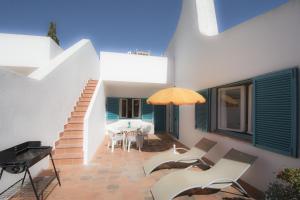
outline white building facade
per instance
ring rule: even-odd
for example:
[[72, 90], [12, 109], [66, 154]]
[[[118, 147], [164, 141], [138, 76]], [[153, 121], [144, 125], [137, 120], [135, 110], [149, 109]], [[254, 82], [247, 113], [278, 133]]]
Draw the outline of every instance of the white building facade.
[[[274, 178], [274, 174], [287, 167], [291, 168], [300, 166], [299, 151], [299, 136], [298, 121], [288, 121], [281, 126], [284, 133], [291, 127], [291, 134], [283, 137], [294, 148], [277, 150], [271, 146], [267, 150], [258, 138], [265, 138], [259, 130], [259, 114], [255, 108], [258, 102], [259, 90], [254, 91], [262, 76], [279, 71], [291, 82], [287, 87], [297, 85], [290, 88], [291, 101], [282, 101], [296, 109], [290, 114], [298, 120], [299, 107], [297, 102], [292, 102], [296, 88], [299, 93], [299, 83], [293, 82], [294, 73], [300, 64], [300, 25], [300, 1], [292, 0], [280, 7], [221, 33], [217, 29], [213, 1], [187, 0], [183, 2], [182, 11], [177, 29], [163, 57], [107, 52], [97, 53], [89, 40], [84, 39], [65, 50], [57, 46], [53, 41], [46, 37], [0, 34], [0, 111], [0, 150], [30, 140], [41, 140], [44, 145], [54, 145], [87, 81], [91, 79], [99, 80], [84, 118], [84, 164], [88, 163], [103, 140], [108, 125], [121, 122], [145, 122], [151, 124], [151, 133], [172, 133], [180, 142], [191, 147], [204, 136], [218, 142], [217, 146], [208, 153], [208, 159], [216, 163], [231, 147], [258, 157], [255, 163], [241, 179], [263, 191]], [[209, 103], [204, 118], [204, 123], [196, 117], [204, 113], [196, 106], [164, 107], [154, 107], [145, 103], [146, 98], [158, 90], [176, 85], [205, 93]], [[15, 177], [5, 174], [6, 180], [0, 182], [0, 191], [15, 181]], [[34, 174], [47, 167], [49, 163], [45, 161], [34, 169]], [[271, 140], [275, 144], [282, 145], [277, 140]], [[283, 87], [279, 87], [277, 91], [283, 91]], [[277, 130], [282, 129], [274, 124]], [[292, 130], [298, 130], [295, 134]]]
[[[300, 59], [299, 55], [300, 49], [300, 40], [296, 38], [300, 35], [300, 26], [296, 24], [300, 19], [300, 1], [293, 0], [269, 12], [214, 36], [205, 35], [201, 32], [198, 17], [201, 9], [197, 0], [183, 1], [182, 11], [177, 29], [166, 51], [166, 56], [174, 62], [175, 80], [175, 86], [190, 88], [196, 91], [205, 91], [209, 89], [220, 97], [220, 90], [253, 84], [254, 79], [262, 75], [295, 67], [299, 69]], [[179, 117], [179, 141], [191, 147], [203, 136], [207, 137], [218, 142], [218, 146], [208, 153], [208, 158], [215, 163], [231, 148], [235, 148], [258, 157], [255, 163], [241, 179], [263, 191], [267, 188], [269, 182], [275, 179], [276, 173], [285, 168], [295, 168], [300, 166], [300, 159], [294, 156], [288, 156], [269, 150], [255, 146], [253, 141], [256, 134], [248, 130], [239, 131], [246, 128], [239, 124], [234, 128], [234, 124], [229, 127], [224, 127], [220, 121], [224, 122], [223, 116], [214, 116], [215, 120], [210, 120], [213, 131], [205, 131], [195, 128], [195, 106], [181, 106]], [[222, 110], [215, 108], [223, 106], [217, 102], [221, 99], [215, 99], [212, 106], [215, 111], [211, 111], [210, 115], [221, 115]], [[295, 147], [299, 146], [299, 130], [297, 131], [298, 139], [294, 138]], [[245, 138], [229, 132], [244, 132]], [[299, 120], [293, 124], [298, 127]], [[280, 146], [274, 139], [273, 144]], [[299, 112], [299, 108], [295, 107], [295, 112]], [[234, 111], [228, 111], [228, 114], [234, 114]], [[246, 125], [254, 123], [248, 120]], [[241, 89], [239, 98], [243, 97]], [[279, 128], [274, 122], [274, 127]], [[246, 119], [240, 119], [240, 123]], [[248, 103], [253, 99], [249, 98]], [[269, 119], [265, 116], [264, 120]], [[247, 116], [243, 118], [252, 118]], [[279, 107], [273, 109], [281, 109]]]

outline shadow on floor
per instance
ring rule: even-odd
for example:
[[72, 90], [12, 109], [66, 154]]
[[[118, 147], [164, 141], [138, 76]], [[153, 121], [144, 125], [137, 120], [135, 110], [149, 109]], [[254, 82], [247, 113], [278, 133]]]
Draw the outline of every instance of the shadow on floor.
[[156, 134], [153, 136], [149, 136], [149, 139], [144, 141], [144, 145], [142, 149], [143, 152], [158, 152], [165, 151], [172, 148], [175, 143], [176, 147], [185, 147], [180, 143], [171, 138], [172, 137], [167, 134]]

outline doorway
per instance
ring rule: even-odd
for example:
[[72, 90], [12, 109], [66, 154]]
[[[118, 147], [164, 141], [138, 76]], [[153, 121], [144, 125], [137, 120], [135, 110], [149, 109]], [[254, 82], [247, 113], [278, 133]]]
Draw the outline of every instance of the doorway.
[[165, 133], [166, 131], [166, 106], [164, 105], [156, 105], [158, 106], [154, 106], [154, 119], [155, 133]]
[[179, 139], [179, 106], [173, 105], [168, 105], [167, 108], [167, 116], [168, 114], [167, 121], [167, 131], [173, 136], [178, 139]]

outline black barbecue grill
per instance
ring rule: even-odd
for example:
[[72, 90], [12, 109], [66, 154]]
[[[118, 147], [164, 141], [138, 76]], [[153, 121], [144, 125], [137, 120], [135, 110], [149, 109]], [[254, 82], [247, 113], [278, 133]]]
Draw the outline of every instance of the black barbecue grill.
[[33, 190], [37, 199], [39, 200], [40, 195], [37, 190], [33, 181], [32, 177], [30, 173], [29, 168], [41, 160], [49, 155], [54, 169], [55, 175], [58, 181], [61, 186], [59, 177], [51, 154], [52, 148], [51, 146], [41, 146], [41, 141], [30, 141], [15, 146], [0, 152], [0, 167], [2, 168], [0, 174], [0, 181], [4, 171], [14, 174], [18, 174], [24, 172], [25, 172], [23, 178], [21, 179], [23, 184], [27, 174], [28, 174]]

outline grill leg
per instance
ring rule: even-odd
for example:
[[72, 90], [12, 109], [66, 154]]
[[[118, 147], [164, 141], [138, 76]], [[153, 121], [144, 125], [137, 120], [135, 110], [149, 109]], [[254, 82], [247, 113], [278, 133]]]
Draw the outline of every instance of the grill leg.
[[61, 185], [60, 179], [55, 166], [52, 156], [51, 152], [50, 154], [50, 158], [54, 169], [55, 174], [59, 184], [60, 187]]
[[1, 180], [3, 173], [4, 169], [2, 167], [0, 174], [0, 180]]
[[22, 187], [23, 185], [27, 174], [27, 170], [26, 170], [22, 180]]
[[30, 179], [31, 184], [35, 194], [37, 200], [39, 200], [39, 198], [36, 188], [35, 188], [33, 180], [30, 173], [29, 169], [27, 167], [26, 172], [27, 172]]

